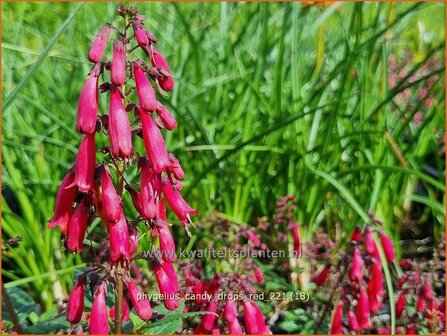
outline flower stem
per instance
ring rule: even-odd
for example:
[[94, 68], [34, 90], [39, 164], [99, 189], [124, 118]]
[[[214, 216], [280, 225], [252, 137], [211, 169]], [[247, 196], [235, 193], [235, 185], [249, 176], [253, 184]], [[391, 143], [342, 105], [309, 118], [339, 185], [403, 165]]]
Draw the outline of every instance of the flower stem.
[[123, 285], [122, 276], [121, 272], [120, 272], [116, 274], [117, 289], [116, 287], [116, 291], [115, 312], [115, 334], [119, 335], [120, 334], [122, 333], [122, 311], [123, 289]]
[[11, 319], [13, 323], [13, 328], [17, 334], [24, 334], [24, 332], [21, 325], [20, 324], [19, 320], [14, 308], [13, 304], [5, 287], [3, 281], [2, 282], [2, 293], [6, 306], [8, 312]]

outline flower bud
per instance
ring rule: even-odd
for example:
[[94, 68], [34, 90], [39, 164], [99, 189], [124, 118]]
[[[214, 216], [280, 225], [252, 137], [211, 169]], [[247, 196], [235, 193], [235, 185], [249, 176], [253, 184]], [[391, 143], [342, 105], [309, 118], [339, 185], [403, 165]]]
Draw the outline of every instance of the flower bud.
[[356, 309], [356, 315], [360, 329], [371, 329], [369, 309], [370, 310], [369, 304], [369, 300], [366, 291], [362, 290], [361, 290], [359, 295], [357, 304]]
[[227, 300], [224, 307], [224, 317], [226, 321], [230, 323], [236, 319], [238, 315], [236, 303], [234, 301], [230, 300]]
[[393, 242], [392, 241], [388, 236], [381, 232], [379, 235], [380, 235], [380, 239], [386, 258], [389, 263], [393, 262], [395, 258], [395, 254]]
[[101, 207], [101, 212], [105, 220], [109, 223], [115, 223], [121, 218], [122, 214], [122, 202], [116, 191], [111, 178], [108, 167], [104, 165], [97, 166], [97, 172], [100, 184], [101, 190], [96, 192], [100, 195], [100, 203], [96, 206]]
[[126, 286], [133, 306], [138, 316], [143, 320], [147, 320], [151, 318], [152, 314], [152, 309], [150, 303], [147, 298], [145, 298], [144, 294], [138, 287], [134, 281], [128, 277], [124, 277], [124, 282]]
[[152, 65], [162, 74], [158, 79], [159, 84], [162, 89], [166, 91], [170, 91], [172, 90], [174, 86], [174, 82], [171, 75], [171, 71], [169, 65], [163, 56], [154, 48], [153, 49], [151, 60]]
[[312, 276], [312, 282], [314, 282], [317, 286], [321, 286], [327, 279], [329, 274], [330, 267], [329, 263], [328, 265], [325, 265], [323, 269], [319, 272], [313, 275]]
[[364, 244], [365, 246], [365, 250], [367, 253], [369, 255], [374, 258], [376, 258], [376, 261], [379, 262], [380, 260], [380, 258], [376, 244], [374, 240], [373, 234], [371, 230], [368, 228], [367, 227], [365, 234], [365, 240]]
[[74, 179], [74, 173], [72, 169], [70, 169], [62, 181], [58, 189], [56, 199], [54, 213], [53, 217], [49, 220], [48, 224], [48, 228], [53, 228], [58, 225], [60, 229], [63, 234], [67, 234], [67, 227], [70, 217], [77, 192], [77, 188], [73, 185]]
[[94, 175], [96, 155], [95, 140], [95, 133], [84, 135], [78, 150], [75, 161], [75, 177], [73, 183], [69, 187], [76, 185], [81, 192], [87, 192], [94, 189]]
[[157, 101], [155, 95], [155, 91], [149, 81], [146, 77], [142, 69], [139, 64], [135, 63], [133, 65], [133, 69], [135, 80], [136, 89], [138, 98], [142, 108], [150, 112], [156, 111], [157, 106]]
[[337, 306], [332, 317], [330, 329], [330, 334], [335, 335], [341, 334], [342, 332], [342, 318], [343, 308], [343, 304], [340, 302]]
[[83, 313], [84, 307], [84, 295], [85, 277], [80, 276], [73, 286], [72, 290], [68, 299], [67, 315], [67, 319], [70, 323], [75, 324], [79, 323], [81, 319]]
[[169, 228], [167, 224], [165, 222], [159, 229], [159, 237], [160, 249], [162, 253], [162, 256], [165, 261], [173, 261], [176, 259], [175, 244]]
[[79, 202], [68, 223], [67, 246], [68, 249], [77, 253], [78, 253], [82, 250], [83, 244], [84, 239], [87, 227], [89, 214], [88, 205], [85, 198], [80, 202]]
[[123, 213], [121, 217], [116, 224], [109, 225], [108, 229], [110, 238], [110, 253], [112, 262], [117, 262], [123, 260], [123, 259], [130, 260], [131, 256], [130, 254], [129, 241], [130, 240], [129, 235], [127, 221]]
[[91, 134], [95, 132], [96, 126], [97, 117], [98, 109], [98, 75], [93, 70], [89, 76], [85, 84], [82, 89], [78, 103], [77, 114], [77, 120], [76, 127], [77, 131], [83, 133], [87, 134]]
[[[203, 327], [206, 331], [210, 331], [212, 328], [216, 319], [216, 315], [214, 314], [206, 314], [201, 317]], [[217, 300], [214, 300], [210, 301], [206, 309], [206, 311], [214, 313], [216, 313], [217, 309]]]
[[359, 226], [356, 226], [354, 230], [351, 235], [351, 241], [355, 242], [360, 243], [362, 239], [361, 230]]
[[162, 189], [167, 201], [171, 208], [174, 212], [181, 222], [183, 227], [187, 229], [187, 223], [192, 223], [190, 216], [197, 214], [197, 210], [193, 209], [187, 204], [178, 191], [171, 183], [168, 179], [164, 179]]
[[141, 108], [139, 108], [139, 113], [142, 124], [142, 129], [144, 144], [152, 167], [155, 173], [159, 174], [160, 173], [167, 170], [171, 163], [168, 156], [167, 148], [162, 135], [159, 129], [150, 115], [149, 115]]
[[155, 191], [155, 188], [160, 189], [159, 185], [158, 176], [150, 167], [146, 159], [141, 159], [139, 162], [139, 166], [141, 170], [141, 189], [139, 194], [141, 207], [141, 213], [142, 217], [149, 220], [154, 218], [156, 214], [157, 206], [156, 192], [160, 193], [160, 190]]
[[102, 335], [109, 333], [108, 314], [107, 315], [106, 297], [107, 285], [103, 281], [98, 287], [95, 293], [89, 320], [89, 334], [93, 334]]
[[110, 25], [105, 25], [107, 26], [103, 27], [96, 37], [93, 43], [89, 52], [88, 57], [89, 61], [96, 63], [100, 62], [106, 47], [110, 35], [111, 29]]
[[140, 22], [136, 21], [135, 21], [132, 23], [136, 39], [138, 44], [143, 48], [149, 44], [149, 39], [147, 35]]
[[174, 310], [178, 308], [179, 302], [176, 297], [178, 290], [178, 283], [176, 274], [173, 268], [172, 263], [165, 261], [161, 263], [160, 261], [156, 260], [152, 260], [152, 267], [154, 271], [159, 289], [160, 293], [164, 296], [164, 304], [166, 308], [170, 310]]
[[112, 156], [124, 158], [128, 157], [132, 155], [132, 138], [131, 129], [127, 113], [125, 109], [119, 92], [117, 88], [113, 88], [110, 98], [110, 103], [108, 125], [108, 134], [110, 139]]
[[113, 44], [113, 53], [111, 65], [111, 82], [117, 86], [121, 86], [125, 83], [126, 77], [126, 69], [125, 52], [123, 43], [119, 40], [115, 40]]
[[171, 163], [171, 165], [168, 169], [168, 172], [174, 175], [176, 179], [183, 179], [185, 175], [183, 170], [181, 166], [179, 161], [177, 160], [173, 154], [169, 153], [168, 156]]
[[299, 256], [301, 255], [301, 249], [300, 238], [299, 227], [298, 223], [294, 222], [292, 222], [291, 224], [290, 222], [292, 232], [293, 244], [293, 250], [296, 255]]
[[263, 314], [262, 313], [257, 304], [251, 301], [243, 301], [244, 313], [244, 320], [247, 334], [270, 334], [270, 329], [266, 326]]
[[254, 266], [255, 277], [257, 282], [261, 284], [264, 282], [264, 278], [262, 272], [258, 267]]
[[364, 263], [360, 252], [357, 246], [356, 248], [355, 246], [354, 250], [351, 267], [349, 271], [349, 277], [351, 281], [356, 281], [361, 282], [363, 278], [363, 271]]
[[157, 107], [156, 112], [159, 116], [162, 122], [166, 129], [171, 130], [175, 129], [177, 125], [177, 123], [175, 119], [167, 108], [163, 105], [159, 103], [158, 103]]
[[407, 302], [407, 300], [405, 294], [402, 293], [398, 298], [395, 305], [396, 317], [396, 318], [400, 318], [402, 315]]

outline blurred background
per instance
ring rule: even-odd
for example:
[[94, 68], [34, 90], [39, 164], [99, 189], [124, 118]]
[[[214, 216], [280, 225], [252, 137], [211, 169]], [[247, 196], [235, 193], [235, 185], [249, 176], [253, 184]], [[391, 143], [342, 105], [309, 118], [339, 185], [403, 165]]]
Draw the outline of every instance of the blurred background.
[[[195, 222], [215, 211], [235, 223], [251, 225], [261, 216], [272, 216], [277, 198], [290, 193], [297, 198], [294, 216], [301, 226], [302, 240], [311, 240], [316, 228], [322, 228], [333, 237], [348, 235], [357, 224], [364, 224], [372, 216], [384, 223], [385, 231], [393, 237], [399, 256], [430, 255], [444, 231], [445, 213], [445, 77], [444, 66], [445, 30], [445, 3], [345, 3], [341, 2], [269, 3], [134, 3], [146, 18], [146, 27], [159, 38], [158, 47], [170, 64], [176, 86], [164, 101], [179, 122], [175, 132], [164, 132], [168, 147], [179, 159], [186, 173], [182, 194], [200, 213]], [[86, 57], [92, 41], [101, 27], [116, 18], [116, 3], [2, 3], [2, 278], [9, 290], [20, 289], [50, 315], [57, 311], [57, 301], [67, 297], [75, 270], [84, 264], [80, 256], [67, 253], [61, 244], [59, 230], [46, 230], [46, 223], [52, 215], [57, 188], [67, 169], [72, 165], [81, 137], [75, 132], [75, 115], [80, 91], [91, 66]], [[171, 218], [178, 246], [194, 247], [207, 233], [192, 229], [192, 238], [186, 238], [176, 218]], [[101, 113], [107, 113], [107, 96], [101, 97]], [[126, 197], [127, 213], [135, 215], [130, 199]], [[136, 183], [135, 171], [125, 178]], [[135, 143], [136, 151], [142, 152], [143, 144]]]

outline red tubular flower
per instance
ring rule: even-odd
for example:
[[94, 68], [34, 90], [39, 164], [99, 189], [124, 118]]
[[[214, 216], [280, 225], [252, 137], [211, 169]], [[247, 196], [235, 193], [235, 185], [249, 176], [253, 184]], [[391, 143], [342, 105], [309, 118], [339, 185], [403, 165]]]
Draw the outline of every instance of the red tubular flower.
[[124, 158], [128, 157], [132, 155], [132, 138], [131, 129], [127, 113], [125, 109], [118, 89], [114, 87], [111, 92], [108, 125], [108, 134], [110, 139], [112, 156]]
[[268, 328], [265, 323], [264, 317], [262, 313], [257, 304], [251, 301], [243, 301], [244, 313], [244, 320], [247, 334], [270, 334], [270, 330]]
[[137, 251], [138, 245], [138, 240], [139, 239], [138, 232], [138, 228], [137, 230], [136, 226], [130, 225], [128, 226], [129, 236], [129, 253], [131, 256]]
[[68, 299], [67, 315], [67, 319], [70, 323], [75, 324], [80, 322], [83, 313], [84, 307], [84, 295], [85, 277], [80, 276], [73, 286], [72, 290]]
[[242, 328], [238, 320], [236, 319], [231, 322], [229, 322], [229, 334], [232, 335], [242, 335], [243, 333]]
[[155, 173], [159, 174], [160, 173], [167, 170], [171, 165], [168, 154], [165, 142], [161, 133], [151, 116], [146, 113], [142, 108], [139, 108], [139, 113], [142, 124], [142, 129], [144, 144], [152, 167]]
[[360, 252], [357, 246], [356, 248], [355, 246], [354, 250], [351, 267], [349, 271], [349, 277], [351, 281], [356, 281], [360, 283], [363, 279], [363, 271], [364, 263]]
[[73, 183], [69, 187], [76, 185], [81, 192], [87, 192], [94, 189], [94, 176], [96, 155], [95, 140], [95, 133], [84, 135], [77, 153], [75, 161], [75, 177]]
[[49, 220], [48, 225], [49, 230], [50, 229], [58, 225], [60, 229], [63, 234], [67, 234], [67, 227], [70, 216], [72, 211], [73, 205], [77, 192], [77, 188], [73, 185], [74, 179], [74, 173], [72, 169], [70, 169], [62, 181], [58, 189], [56, 199], [54, 213], [53, 217]]
[[[100, 212], [106, 222], [111, 223], [115, 223], [121, 218], [122, 214], [122, 203], [121, 199], [118, 195], [113, 184], [108, 167], [104, 165], [97, 166], [97, 172], [99, 183], [98, 188], [96, 188], [97, 194], [100, 195], [100, 201], [97, 205], [97, 207], [101, 207]], [[99, 190], [99, 186], [102, 188]]]
[[376, 244], [374, 240], [373, 234], [371, 230], [368, 228], [367, 227], [365, 234], [365, 243], [364, 241], [365, 246], [365, 250], [369, 256], [376, 258], [376, 261], [379, 262], [380, 260], [380, 258]]
[[80, 202], [79, 202], [68, 223], [67, 246], [68, 249], [77, 253], [79, 253], [82, 249], [88, 221], [89, 214], [88, 207], [89, 206], [85, 198]]
[[356, 315], [350, 310], [348, 312], [348, 322], [349, 328], [353, 331], [358, 331], [360, 330]]
[[314, 282], [317, 286], [321, 286], [327, 279], [329, 274], [330, 269], [330, 265], [325, 265], [323, 269], [319, 272], [313, 275], [312, 276], [312, 282]]
[[[214, 323], [216, 319], [216, 315], [214, 314], [204, 314], [201, 319], [201, 323], [204, 329], [204, 330], [209, 331], [213, 328]], [[206, 311], [214, 313], [216, 313], [217, 309], [217, 304], [218, 304], [217, 300], [214, 300], [210, 301], [206, 309]]]
[[160, 187], [159, 177], [151, 168], [145, 157], [139, 161], [139, 166], [141, 170], [141, 189], [139, 195], [140, 198], [141, 212], [142, 217], [149, 220], [154, 218], [156, 214], [157, 208], [157, 203], [156, 194], [161, 192]]
[[362, 238], [361, 230], [359, 226], [356, 226], [354, 230], [351, 235], [351, 241], [359, 243], [361, 242]]
[[181, 222], [183, 227], [187, 229], [187, 223], [192, 223], [190, 216], [197, 214], [197, 210], [193, 209], [187, 204], [178, 191], [171, 183], [168, 179], [165, 179], [162, 184], [162, 189], [167, 201], [171, 208], [174, 212]]
[[124, 282], [128, 290], [129, 296], [131, 300], [133, 306], [138, 316], [143, 320], [147, 320], [151, 318], [152, 314], [152, 309], [150, 303], [146, 297], [145, 299], [144, 293], [140, 290], [136, 284], [132, 279], [128, 277], [124, 277]]
[[371, 278], [368, 283], [368, 289], [367, 289], [369, 300], [370, 306], [370, 310], [374, 315], [382, 305], [379, 298], [383, 296], [383, 276], [381, 266], [382, 265], [378, 263], [373, 263], [370, 268], [371, 274]]
[[162, 122], [166, 129], [171, 130], [175, 129], [177, 125], [177, 123], [175, 119], [167, 108], [163, 105], [159, 103], [158, 102], [156, 112], [159, 116]]
[[175, 244], [169, 228], [167, 224], [165, 222], [159, 229], [159, 237], [160, 249], [162, 252], [162, 256], [165, 261], [173, 261], [176, 259]]
[[117, 262], [123, 260], [130, 260], [131, 256], [130, 253], [129, 240], [130, 240], [128, 228], [127, 221], [123, 213], [120, 219], [117, 223], [108, 226], [109, 235], [110, 239], [110, 253], [112, 262]]
[[157, 260], [152, 260], [152, 267], [154, 271], [159, 289], [160, 293], [164, 295], [164, 304], [167, 309], [172, 310], [178, 309], [179, 301], [177, 300], [178, 284], [177, 277], [174, 269], [171, 263], [166, 261], [162, 263]]
[[140, 22], [136, 21], [135, 20], [132, 24], [137, 42], [140, 46], [141, 47], [143, 48], [149, 44], [149, 39], [147, 35]]
[[225, 304], [224, 311], [224, 318], [228, 324], [229, 328], [229, 333], [232, 335], [241, 335], [243, 332], [240, 324], [237, 317], [238, 315], [236, 304], [234, 301], [233, 301], [228, 300]]
[[258, 267], [254, 266], [254, 270], [256, 281], [261, 284], [264, 282], [264, 278], [262, 272]]
[[113, 55], [111, 65], [111, 80], [113, 84], [117, 86], [121, 86], [125, 83], [126, 77], [126, 67], [125, 54], [124, 45], [120, 40], [115, 40], [113, 44]]
[[293, 249], [295, 254], [299, 256], [300, 254], [301, 256], [300, 232], [299, 234], [299, 224], [295, 222], [293, 222], [289, 224], [292, 232], [293, 244]]
[[343, 304], [340, 302], [337, 306], [332, 317], [330, 329], [330, 334], [335, 335], [341, 334], [342, 332], [342, 320], [343, 308]]
[[379, 235], [380, 237], [381, 242], [386, 258], [389, 263], [393, 262], [395, 259], [395, 255], [394, 246], [392, 241], [388, 236], [381, 232]]
[[425, 299], [430, 300], [433, 298], [433, 293], [432, 286], [430, 284], [426, 284], [422, 286], [421, 292]]
[[111, 29], [110, 25], [105, 25], [107, 26], [103, 27], [96, 37], [93, 43], [89, 52], [88, 57], [89, 61], [96, 63], [100, 62], [106, 47], [110, 35]]
[[89, 334], [93, 334], [102, 335], [109, 333], [109, 327], [106, 300], [107, 285], [103, 281], [98, 287], [95, 293], [91, 311], [89, 322]]
[[91, 134], [95, 132], [96, 126], [97, 117], [98, 109], [98, 77], [99, 73], [93, 70], [89, 75], [89, 76], [85, 84], [82, 89], [78, 103], [77, 114], [77, 120], [76, 127], [77, 131], [83, 133], [87, 134]]
[[369, 300], [366, 291], [362, 290], [361, 290], [359, 295], [357, 304], [356, 309], [356, 316], [359, 324], [359, 328], [363, 330], [364, 329], [371, 329], [369, 309], [370, 310], [369, 304]]
[[255, 233], [248, 229], [246, 232], [247, 239], [256, 247], [262, 246], [261, 245], [261, 241], [257, 235]]
[[[123, 297], [122, 304], [122, 321], [125, 322], [130, 320], [130, 309], [127, 300], [124, 298]], [[109, 314], [111, 319], [115, 319], [116, 304], [110, 310]]]
[[155, 91], [149, 81], [146, 77], [142, 69], [138, 63], [133, 63], [133, 69], [137, 94], [141, 107], [148, 111], [152, 112], [156, 110], [157, 106], [157, 101], [155, 95]]
[[421, 294], [419, 294], [416, 301], [416, 308], [417, 312], [422, 312], [424, 311], [425, 303], [425, 299], [423, 295]]
[[179, 161], [177, 160], [173, 154], [169, 153], [169, 155], [168, 156], [171, 163], [171, 165], [168, 169], [168, 172], [174, 175], [176, 179], [180, 179], [179, 180], [184, 178], [185, 174], [181, 166]]
[[402, 293], [398, 298], [395, 305], [396, 317], [396, 318], [400, 318], [402, 315], [407, 302], [407, 300], [405, 294]]
[[169, 65], [163, 56], [154, 48], [153, 49], [151, 60], [152, 65], [159, 71], [161, 75], [158, 79], [160, 87], [164, 90], [166, 91], [170, 91], [172, 90], [174, 86], [174, 82], [171, 75], [171, 71]]

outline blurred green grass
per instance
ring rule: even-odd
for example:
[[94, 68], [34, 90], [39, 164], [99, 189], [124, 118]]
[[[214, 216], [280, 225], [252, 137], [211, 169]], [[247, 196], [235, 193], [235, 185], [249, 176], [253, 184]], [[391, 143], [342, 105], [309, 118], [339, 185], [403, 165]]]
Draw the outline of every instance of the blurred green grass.
[[[178, 120], [179, 127], [172, 133], [164, 133], [170, 149], [180, 160], [186, 173], [184, 196], [203, 216], [216, 209], [238, 222], [251, 223], [255, 217], [270, 213], [278, 196], [291, 193], [298, 197], [298, 216], [308, 238], [321, 225], [334, 234], [337, 226], [348, 232], [357, 224], [368, 220], [367, 210], [373, 211], [396, 241], [411, 219], [436, 236], [445, 228], [445, 160], [440, 154], [445, 126], [444, 49], [445, 3], [338, 3], [326, 7], [306, 6], [296, 3], [156, 3], [134, 3], [147, 18], [148, 27], [159, 39], [159, 47], [171, 65], [176, 86], [166, 103]], [[23, 239], [19, 247], [3, 253], [3, 276], [5, 280], [31, 279], [24, 285], [45, 308], [54, 307], [54, 300], [66, 297], [72, 281], [73, 265], [82, 262], [78, 256], [68, 255], [61, 246], [58, 232], [46, 230], [46, 221], [51, 217], [57, 187], [67, 168], [72, 164], [80, 138], [74, 129], [78, 95], [90, 68], [86, 58], [92, 40], [101, 26], [115, 18], [116, 3], [43, 3], [2, 3], [2, 68], [2, 128], [3, 188], [10, 190], [15, 199], [8, 203], [2, 198], [2, 231], [4, 240], [19, 235]], [[394, 88], [388, 86], [390, 55], [403, 62], [408, 73], [420, 73], [434, 57], [439, 68], [429, 67], [423, 78], [409, 83], [399, 80]], [[437, 74], [437, 79], [429, 91], [435, 101], [427, 110], [419, 94], [430, 74]], [[398, 100], [406, 88], [410, 91], [409, 104], [402, 107]], [[422, 125], [413, 124], [413, 115], [423, 113]], [[101, 98], [101, 114], [107, 111], [106, 97]], [[142, 143], [135, 143], [137, 152], [142, 152]], [[132, 172], [127, 180], [136, 181]], [[48, 48], [55, 35], [54, 45]]]

